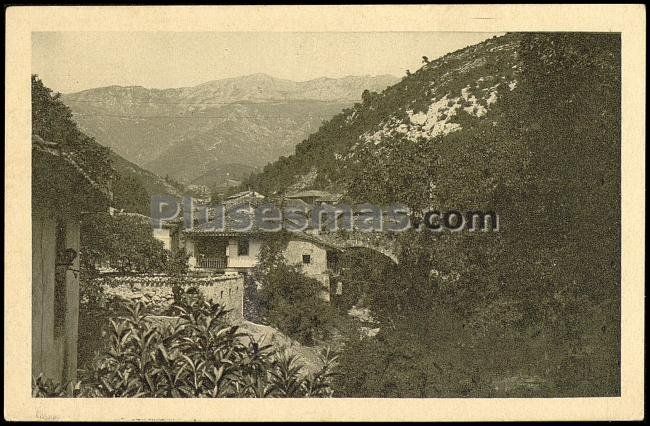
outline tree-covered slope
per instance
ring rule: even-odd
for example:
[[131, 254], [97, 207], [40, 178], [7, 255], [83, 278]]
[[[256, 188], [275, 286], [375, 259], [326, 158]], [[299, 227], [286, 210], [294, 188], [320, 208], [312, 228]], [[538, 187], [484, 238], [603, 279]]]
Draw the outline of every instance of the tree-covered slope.
[[251, 183], [264, 192], [281, 190], [295, 181], [298, 175], [307, 173], [314, 167], [319, 171], [315, 186], [339, 185], [343, 184], [340, 169], [346, 158], [362, 145], [371, 144], [381, 151], [383, 140], [398, 138], [413, 141], [420, 139], [430, 140], [462, 129], [462, 121], [468, 117], [483, 118], [505, 93], [512, 91], [517, 85], [519, 35], [506, 35], [461, 50], [424, 64], [422, 68], [406, 76], [396, 84], [379, 93], [364, 91], [361, 102], [343, 111], [321, 126], [318, 131], [296, 146], [295, 153], [270, 165]]
[[148, 214], [151, 196], [164, 194], [181, 197], [183, 192], [183, 187], [171, 179], [164, 179], [126, 160], [106, 147], [101, 145], [80, 130], [70, 110], [61, 100], [61, 96], [45, 86], [37, 76], [32, 76], [32, 132], [47, 141], [59, 144], [60, 148], [70, 152], [74, 159], [94, 178], [110, 189], [113, 195], [112, 206], [126, 211]]
[[[261, 193], [280, 192], [295, 186], [336, 189], [353, 202], [404, 203], [419, 211], [425, 208], [496, 211], [500, 220], [499, 232], [432, 233], [411, 231], [400, 234], [400, 265], [383, 267], [371, 285], [363, 282], [368, 273], [360, 261], [343, 288], [359, 288], [381, 331], [373, 339], [351, 337], [341, 359], [340, 392], [347, 396], [416, 397], [490, 395], [602, 396], [620, 394], [619, 344], [620, 308], [620, 35], [614, 34], [566, 33], [518, 33], [492, 39], [433, 60], [379, 94], [365, 92], [362, 102], [340, 113], [296, 147], [295, 154], [274, 162], [247, 184]], [[365, 268], [380, 268], [374, 262]]]

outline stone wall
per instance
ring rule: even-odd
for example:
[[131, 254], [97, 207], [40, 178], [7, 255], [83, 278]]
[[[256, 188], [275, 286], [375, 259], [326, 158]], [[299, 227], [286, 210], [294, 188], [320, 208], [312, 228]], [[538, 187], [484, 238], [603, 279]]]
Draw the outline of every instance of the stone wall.
[[186, 277], [180, 282], [178, 278], [161, 275], [137, 276], [121, 276], [103, 277], [97, 278], [102, 284], [107, 294], [114, 295], [127, 300], [141, 300], [159, 312], [164, 311], [172, 305], [174, 301], [172, 287], [178, 283], [186, 289], [192, 287], [197, 287], [206, 300], [210, 300], [223, 306], [229, 310], [231, 318], [242, 318], [243, 312], [244, 277], [238, 273], [231, 275], [219, 275], [208, 277]]

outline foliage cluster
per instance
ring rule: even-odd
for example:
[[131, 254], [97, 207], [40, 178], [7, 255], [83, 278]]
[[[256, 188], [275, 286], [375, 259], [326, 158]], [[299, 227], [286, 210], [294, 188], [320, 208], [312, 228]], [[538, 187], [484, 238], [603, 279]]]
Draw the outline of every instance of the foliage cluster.
[[237, 326], [229, 326], [225, 321], [225, 312], [220, 305], [199, 302], [177, 307], [177, 317], [151, 317], [142, 303], [136, 302], [123, 307], [124, 315], [110, 319], [106, 348], [87, 370], [81, 372], [81, 380], [73, 386], [52, 383], [41, 377], [33, 380], [33, 395], [46, 397], [69, 395], [70, 389], [74, 389], [73, 396], [90, 397], [332, 397], [331, 384], [337, 357], [328, 350], [322, 354], [322, 368], [314, 373], [306, 373], [298, 357], [278, 352], [271, 346], [261, 346], [249, 336], [240, 332]]
[[257, 299], [262, 318], [270, 325], [304, 344], [312, 345], [328, 336], [335, 318], [334, 310], [324, 297], [329, 289], [324, 289], [323, 284], [316, 279], [305, 276], [296, 265], [287, 265], [282, 253], [282, 249], [286, 244], [286, 236], [280, 233], [267, 239], [259, 254], [259, 262], [252, 274], [259, 288]]
[[[620, 150], [620, 36], [597, 34], [524, 34], [518, 44], [521, 61], [516, 91], [500, 94], [499, 102], [481, 120], [465, 116], [462, 130], [436, 140], [413, 142], [396, 139], [383, 142], [380, 155], [370, 146], [361, 161], [347, 171], [352, 173], [351, 196], [377, 202], [405, 202], [414, 208], [492, 210], [500, 214], [500, 232], [442, 234], [409, 232], [400, 236], [402, 249], [399, 265], [384, 268], [379, 279], [366, 288], [366, 303], [382, 328], [375, 339], [352, 336], [341, 358], [340, 392], [349, 396], [448, 395], [497, 395], [495, 383], [510, 378], [520, 386], [507, 395], [588, 396], [618, 395], [620, 391]], [[467, 382], [467, 392], [458, 386]]]

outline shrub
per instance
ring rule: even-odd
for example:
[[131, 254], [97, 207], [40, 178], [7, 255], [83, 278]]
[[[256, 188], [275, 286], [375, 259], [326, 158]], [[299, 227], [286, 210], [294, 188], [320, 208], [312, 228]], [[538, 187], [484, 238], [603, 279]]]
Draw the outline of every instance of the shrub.
[[272, 326], [293, 338], [304, 344], [313, 345], [317, 339], [327, 338], [335, 316], [335, 310], [323, 299], [324, 288], [322, 283], [301, 273], [297, 267], [287, 265], [283, 262], [279, 262], [268, 268], [264, 268], [263, 263], [254, 273], [255, 277], [261, 284], [259, 294], [259, 304], [262, 317]]
[[328, 291], [320, 281], [304, 275], [297, 266], [287, 264], [282, 252], [290, 238], [288, 233], [280, 233], [265, 240], [259, 254], [259, 262], [252, 272], [252, 278], [259, 286], [259, 290], [254, 291], [262, 321], [278, 329], [289, 336], [304, 344], [311, 345], [317, 340], [327, 338], [335, 320], [335, 311], [324, 298]]
[[165, 271], [168, 275], [173, 276], [182, 276], [187, 274], [189, 270], [189, 266], [188, 262], [189, 258], [189, 255], [183, 247], [181, 249], [173, 251], [170, 256], [169, 256], [165, 265]]
[[32, 377], [32, 397], [65, 397], [69, 396], [69, 390], [71, 387], [71, 383], [56, 383], [51, 379], [45, 377], [42, 373], [37, 377]]
[[[172, 320], [148, 315], [143, 304], [139, 302], [126, 305], [127, 315], [110, 320], [107, 348], [95, 361], [90, 369], [83, 372], [79, 396], [90, 397], [328, 397], [332, 396], [331, 383], [337, 357], [327, 350], [322, 356], [323, 367], [314, 374], [304, 374], [304, 367], [296, 357], [276, 352], [271, 346], [260, 346], [252, 337], [239, 332], [237, 326], [228, 326], [224, 320], [225, 312], [220, 305], [202, 302], [176, 307], [180, 316]], [[40, 391], [41, 396], [49, 396], [48, 392]]]
[[163, 248], [163, 243], [153, 237], [150, 223], [143, 217], [131, 215], [111, 215], [107, 213], [95, 213], [82, 222], [81, 231], [81, 245], [83, 267], [91, 271], [97, 262], [103, 261], [118, 269], [121, 273], [134, 272], [142, 273], [163, 272], [167, 268], [169, 253]]

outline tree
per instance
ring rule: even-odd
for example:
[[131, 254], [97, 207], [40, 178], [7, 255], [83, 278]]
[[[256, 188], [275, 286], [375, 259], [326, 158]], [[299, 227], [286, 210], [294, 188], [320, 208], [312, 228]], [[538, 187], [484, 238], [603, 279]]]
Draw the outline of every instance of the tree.
[[261, 307], [269, 324], [275, 327], [304, 344], [311, 345], [318, 339], [326, 336], [334, 318], [332, 309], [323, 298], [323, 285], [320, 281], [307, 277], [294, 267], [286, 265], [280, 265], [267, 271], [264, 276], [260, 277], [261, 287], [260, 297]]
[[254, 279], [259, 283], [261, 288], [258, 297], [261, 313], [268, 323], [290, 336], [305, 344], [310, 345], [315, 343], [316, 339], [326, 337], [334, 319], [334, 310], [323, 298], [325, 289], [320, 281], [304, 276], [297, 267], [286, 264], [280, 248], [287, 242], [280, 235], [277, 239], [269, 239], [261, 251], [259, 263], [253, 272]]
[[163, 272], [167, 262], [168, 252], [163, 248], [163, 243], [153, 237], [151, 225], [145, 217], [124, 214], [112, 216], [107, 213], [99, 213], [88, 216], [82, 223], [81, 231], [82, 235], [81, 258], [86, 269], [93, 269], [98, 262], [106, 261], [122, 272]]
[[187, 274], [189, 270], [189, 263], [188, 265], [189, 255], [185, 249], [186, 248], [180, 248], [172, 252], [171, 255], [166, 263], [165, 270], [168, 275], [173, 276], [179, 277]]
[[77, 124], [73, 121], [70, 109], [62, 102], [60, 93], [54, 93], [44, 85], [37, 75], [31, 75], [31, 82], [32, 97], [31, 101], [32, 109], [32, 133], [41, 137], [46, 141], [58, 144], [59, 148], [72, 156], [74, 160], [100, 184], [105, 184], [111, 181], [115, 173], [109, 156], [110, 150], [96, 143], [94, 139], [86, 135], [79, 130]]
[[149, 214], [150, 208], [150, 195], [138, 179], [132, 176], [122, 176], [118, 175], [113, 179], [112, 189], [114, 197], [113, 200], [115, 208], [123, 209], [128, 212], [133, 212], [145, 215]]

